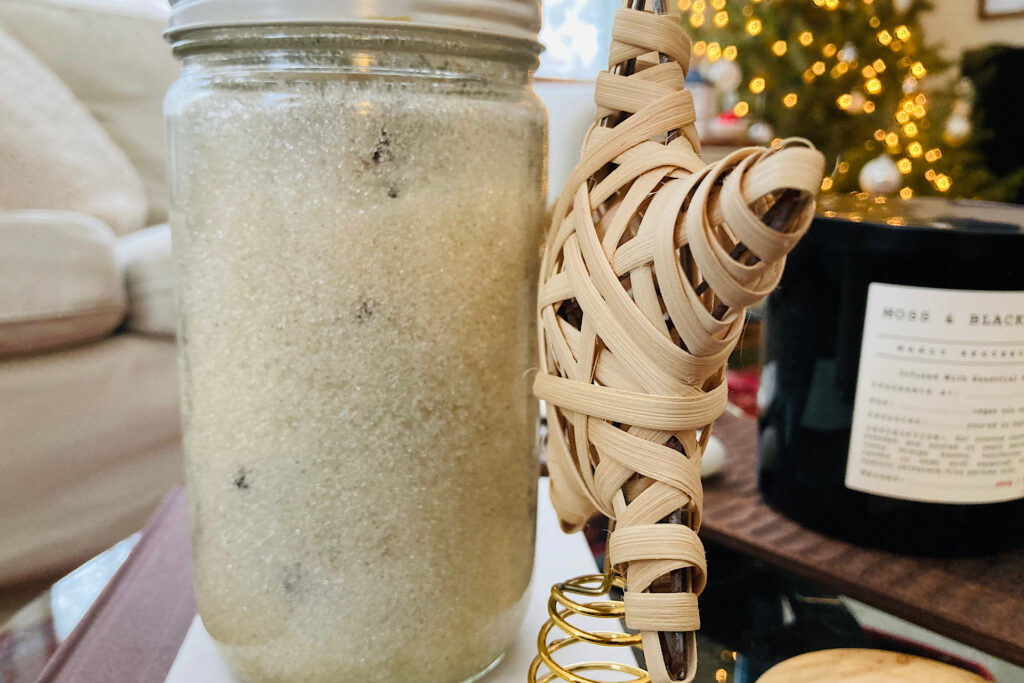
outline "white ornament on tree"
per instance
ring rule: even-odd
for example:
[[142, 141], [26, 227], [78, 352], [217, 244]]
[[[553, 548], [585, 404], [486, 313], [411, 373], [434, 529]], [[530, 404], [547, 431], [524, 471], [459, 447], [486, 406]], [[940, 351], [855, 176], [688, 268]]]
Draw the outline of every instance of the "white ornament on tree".
[[856, 47], [852, 42], [847, 42], [839, 52], [837, 56], [840, 61], [845, 62], [851, 62], [857, 59], [857, 55], [858, 55]]
[[971, 135], [971, 124], [968, 117], [955, 113], [947, 119], [945, 127], [945, 137], [950, 141], [957, 144], [964, 142]]
[[876, 194], [889, 194], [895, 192], [900, 186], [902, 181], [900, 172], [895, 162], [887, 154], [883, 154], [864, 164], [859, 175], [859, 183], [863, 191]]
[[742, 78], [742, 73], [739, 67], [735, 62], [725, 59], [721, 59], [711, 64], [706, 73], [708, 79], [719, 92], [730, 92], [736, 90], [740, 85]]
[[969, 79], [961, 78], [956, 85], [957, 98], [953, 102], [950, 115], [945, 122], [943, 137], [952, 144], [957, 145], [961, 144], [969, 138], [972, 132], [972, 125], [970, 119], [974, 94], [973, 85]]
[[899, 13], [903, 14], [910, 10], [913, 4], [914, 0], [893, 0], [893, 6], [895, 10]]

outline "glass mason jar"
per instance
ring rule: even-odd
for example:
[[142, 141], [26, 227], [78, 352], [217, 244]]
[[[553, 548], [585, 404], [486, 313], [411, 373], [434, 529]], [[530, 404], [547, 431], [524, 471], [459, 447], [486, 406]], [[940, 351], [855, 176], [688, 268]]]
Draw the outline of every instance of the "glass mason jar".
[[[471, 680], [498, 660], [518, 634], [532, 568], [537, 474], [536, 413], [528, 370], [533, 367], [535, 286], [545, 190], [545, 114], [530, 85], [537, 58], [537, 3], [521, 0], [479, 3], [497, 16], [469, 14], [467, 3], [432, 0], [424, 5], [459, 8], [442, 17], [405, 12], [410, 21], [361, 21], [354, 8], [377, 3], [179, 0], [168, 33], [183, 72], [167, 96], [173, 240], [178, 279], [180, 368], [197, 602], [204, 624], [237, 674], [246, 681], [441, 682]], [[515, 8], [519, 18], [501, 15], [500, 6]]]

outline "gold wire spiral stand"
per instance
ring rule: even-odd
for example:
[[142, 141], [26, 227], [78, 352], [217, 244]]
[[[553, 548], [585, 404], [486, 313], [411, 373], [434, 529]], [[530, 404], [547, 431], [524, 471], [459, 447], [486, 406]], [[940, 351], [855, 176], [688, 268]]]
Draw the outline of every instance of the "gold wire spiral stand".
[[[564, 665], [555, 660], [555, 653], [574, 644], [585, 643], [611, 647], [641, 647], [641, 636], [620, 631], [587, 631], [570, 621], [574, 616], [622, 621], [626, 613], [623, 601], [612, 599], [609, 594], [613, 588], [625, 589], [625, 579], [606, 566], [605, 573], [580, 576], [552, 586], [548, 606], [549, 619], [540, 630], [537, 643], [538, 653], [530, 667], [528, 679], [531, 683], [550, 683], [554, 681], [567, 681], [571, 683], [604, 683], [607, 679], [600, 680], [582, 676], [582, 672], [599, 671], [620, 674], [622, 683], [650, 683], [650, 678], [645, 670], [637, 666], [611, 661], [587, 661]], [[599, 598], [606, 595], [610, 596], [603, 600], [598, 599], [582, 602], [574, 597]], [[557, 629], [566, 635], [551, 639], [551, 633]]]

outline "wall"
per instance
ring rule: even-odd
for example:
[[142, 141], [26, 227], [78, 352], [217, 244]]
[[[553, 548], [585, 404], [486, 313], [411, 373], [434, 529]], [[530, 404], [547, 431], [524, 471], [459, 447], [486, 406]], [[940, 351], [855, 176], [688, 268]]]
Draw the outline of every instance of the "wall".
[[978, 17], [979, 0], [933, 0], [934, 11], [922, 15], [922, 25], [928, 40], [944, 43], [945, 47], [944, 54], [948, 59], [957, 60], [962, 52], [966, 49], [992, 43], [1002, 43], [1024, 46], [1024, 16], [983, 20]]
[[549, 79], [537, 79], [534, 83], [535, 91], [544, 102], [549, 114], [548, 147], [549, 154], [548, 167], [548, 206], [553, 205], [579, 158], [583, 140], [594, 118], [594, 81], [576, 81]]

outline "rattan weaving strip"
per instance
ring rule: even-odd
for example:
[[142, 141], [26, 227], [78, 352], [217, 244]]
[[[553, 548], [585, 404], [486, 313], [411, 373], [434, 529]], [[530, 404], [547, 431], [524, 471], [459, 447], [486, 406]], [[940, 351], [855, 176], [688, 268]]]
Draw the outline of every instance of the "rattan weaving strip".
[[[705, 582], [704, 552], [697, 535], [702, 504], [699, 464], [713, 421], [725, 408], [724, 368], [742, 330], [745, 308], [768, 294], [781, 276], [785, 257], [808, 228], [824, 167], [823, 157], [803, 140], [789, 140], [774, 148], [744, 148], [709, 166], [701, 162], [692, 97], [683, 87], [691, 46], [676, 16], [621, 8], [616, 14], [608, 73], [599, 76], [596, 87], [597, 120], [589, 133], [579, 161], [555, 206], [542, 267], [539, 300], [541, 370], [533, 388], [547, 402], [550, 433], [548, 452], [553, 502], [567, 531], [578, 528], [597, 510], [616, 520], [610, 543], [610, 561], [626, 577], [626, 623], [642, 631], [647, 665], [654, 683], [669, 682], [658, 632], [686, 632], [686, 682], [694, 678], [696, 663], [693, 631], [700, 626], [696, 598]], [[651, 586], [676, 570], [686, 570], [688, 592], [654, 592]], [[665, 525], [665, 517], [684, 509], [687, 527]], [[635, 59], [632, 74], [613, 73], [615, 65]]]

